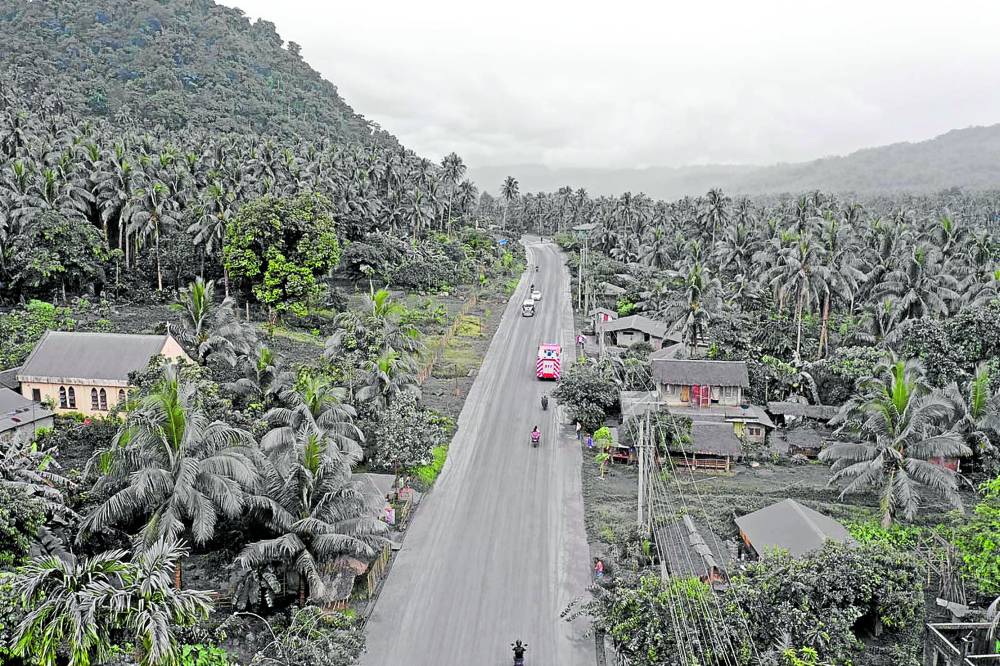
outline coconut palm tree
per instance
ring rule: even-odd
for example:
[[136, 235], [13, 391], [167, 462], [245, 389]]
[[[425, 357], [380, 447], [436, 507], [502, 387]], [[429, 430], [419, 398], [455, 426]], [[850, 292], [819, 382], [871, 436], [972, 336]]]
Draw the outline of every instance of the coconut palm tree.
[[893, 361], [880, 367], [876, 377], [866, 382], [862, 393], [844, 405], [840, 417], [844, 422], [837, 434], [851, 433], [855, 439], [838, 442], [821, 452], [820, 459], [833, 462], [831, 483], [847, 481], [840, 495], [870, 489], [879, 492], [883, 526], [887, 527], [900, 518], [910, 520], [916, 515], [920, 505], [919, 490], [925, 488], [943, 495], [952, 506], [961, 507], [955, 472], [929, 461], [933, 458], [960, 457], [972, 453], [959, 434], [947, 428], [953, 413], [950, 401], [939, 393], [931, 392], [922, 378], [922, 368], [918, 361]]
[[456, 153], [453, 152], [443, 158], [442, 165], [442, 173], [445, 183], [448, 187], [448, 198], [445, 228], [450, 234], [451, 226], [451, 222], [452, 204], [456, 189], [466, 171], [466, 167], [463, 161]]
[[361, 387], [357, 392], [357, 399], [363, 403], [368, 403], [371, 408], [379, 410], [388, 407], [397, 396], [406, 393], [419, 398], [421, 391], [416, 379], [416, 370], [412, 361], [409, 357], [401, 354], [390, 348], [381, 354], [378, 358], [368, 361], [365, 365], [365, 373]]
[[334, 319], [333, 323], [335, 330], [332, 336], [326, 340], [325, 357], [333, 359], [348, 350], [358, 349], [372, 355], [380, 354], [390, 348], [412, 353], [419, 351], [421, 347], [418, 332], [413, 327], [401, 325], [400, 318], [405, 310], [404, 306], [393, 299], [389, 288], [383, 288], [371, 294], [365, 307], [357, 310], [347, 310], [338, 314]]
[[295, 386], [282, 392], [279, 399], [286, 405], [270, 409], [263, 418], [271, 427], [261, 440], [262, 449], [279, 469], [283, 470], [300, 456], [303, 434], [321, 436], [337, 448], [338, 452], [354, 463], [360, 461], [362, 454], [360, 443], [364, 441], [364, 436], [354, 423], [356, 413], [353, 407], [345, 401], [347, 390], [336, 386], [325, 376], [310, 374], [301, 378]]
[[503, 210], [503, 216], [501, 224], [501, 230], [505, 230], [508, 212], [508, 210], [513, 202], [517, 200], [519, 195], [518, 182], [513, 176], [507, 176], [504, 182], [501, 191], [501, 197], [505, 203]]
[[48, 514], [76, 516], [74, 512], [66, 506], [64, 491], [76, 487], [72, 481], [59, 473], [58, 450], [54, 448], [42, 448], [18, 434], [5, 442], [0, 453], [0, 484], [26, 500], [35, 504]]
[[976, 368], [975, 373], [966, 384], [963, 390], [954, 382], [945, 387], [943, 393], [952, 408], [952, 424], [951, 429], [962, 436], [966, 444], [972, 451], [976, 462], [989, 477], [995, 476], [1000, 458], [995, 442], [1000, 435], [1000, 393], [992, 391], [988, 364], [982, 363]]
[[280, 358], [264, 342], [257, 342], [252, 352], [238, 357], [236, 367], [241, 376], [234, 380], [223, 385], [225, 389], [248, 400], [251, 404], [255, 403], [262, 408], [266, 408], [279, 399], [283, 392], [291, 388], [295, 381], [294, 373], [285, 369]]
[[103, 663], [114, 655], [115, 641], [122, 632], [136, 647], [137, 662], [142, 666], [155, 666], [177, 663], [180, 656], [174, 630], [177, 625], [191, 624], [208, 616], [212, 606], [206, 592], [171, 589], [171, 574], [188, 551], [177, 542], [158, 540], [128, 561], [124, 550], [106, 551], [91, 557], [79, 558], [66, 552], [62, 557], [50, 555], [33, 558], [14, 578], [13, 589], [30, 612], [17, 626], [13, 640], [12, 655], [31, 659], [33, 663], [55, 666], [68, 654], [68, 666], [86, 666], [92, 663]]
[[193, 349], [196, 360], [203, 365], [214, 355], [234, 366], [238, 355], [247, 355], [253, 342], [253, 330], [240, 324], [236, 313], [234, 300], [226, 298], [221, 304], [215, 304], [215, 285], [213, 280], [206, 281], [197, 276], [194, 281], [180, 290], [177, 300], [170, 307], [181, 314], [181, 339]]
[[330, 439], [314, 433], [307, 438], [291, 464], [284, 470], [274, 466], [268, 468], [262, 493], [252, 499], [253, 513], [274, 536], [248, 544], [236, 559], [236, 564], [246, 572], [277, 563], [299, 575], [298, 593], [300, 606], [308, 599], [323, 603], [327, 592], [322, 573], [338, 556], [372, 557], [388, 529], [354, 486], [349, 460], [335, 452], [330, 453]]
[[[136, 539], [137, 548], [146, 548], [160, 539], [177, 540], [189, 532], [196, 544], [203, 544], [213, 538], [219, 517], [234, 519], [242, 515], [244, 492], [257, 484], [254, 441], [250, 434], [220, 421], [210, 421], [198, 404], [196, 383], [181, 380], [177, 365], [164, 366], [161, 380], [130, 414], [110, 446], [95, 453], [87, 467], [87, 475], [99, 474], [94, 487], [95, 494], [110, 493], [110, 497], [92, 511], [82, 522], [78, 539], [82, 540], [95, 532], [142, 519], [145, 524]], [[179, 589], [181, 573], [179, 566], [175, 579]]]

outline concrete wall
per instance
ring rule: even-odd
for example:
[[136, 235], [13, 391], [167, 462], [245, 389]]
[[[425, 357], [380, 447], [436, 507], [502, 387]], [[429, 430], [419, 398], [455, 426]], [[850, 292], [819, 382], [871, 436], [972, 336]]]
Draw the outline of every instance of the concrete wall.
[[[64, 385], [27, 382], [21, 384], [21, 393], [25, 398], [33, 399], [33, 389], [38, 389], [40, 393], [40, 401], [49, 402], [56, 413], [76, 412], [93, 416], [105, 416], [119, 401], [119, 390], [125, 390], [126, 399], [130, 389], [115, 386], [92, 384], [84, 384]], [[99, 392], [102, 388], [106, 391], [107, 403], [107, 410], [92, 408], [91, 390], [96, 388]], [[60, 404], [60, 394], [59, 390], [62, 385], [67, 389], [67, 408], [62, 408]], [[70, 386], [75, 390], [75, 407], [69, 406], [68, 399]]]
[[192, 360], [186, 353], [178, 342], [171, 336], [167, 336], [166, 342], [160, 353], [164, 357], [170, 359], [180, 359], [188, 362], [192, 362]]
[[634, 344], [645, 342], [651, 345], [654, 351], [658, 350], [662, 347], [663, 339], [651, 336], [635, 329], [627, 329], [616, 332], [617, 345], [621, 347], [628, 347]]

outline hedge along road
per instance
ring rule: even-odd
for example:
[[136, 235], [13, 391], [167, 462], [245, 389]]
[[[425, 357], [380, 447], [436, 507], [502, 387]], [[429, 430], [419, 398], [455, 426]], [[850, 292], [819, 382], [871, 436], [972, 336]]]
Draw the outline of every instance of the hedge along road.
[[[360, 662], [366, 666], [488, 666], [513, 663], [510, 643], [519, 638], [528, 644], [526, 664], [584, 666], [596, 663], [593, 639], [585, 636], [589, 624], [583, 618], [570, 623], [559, 617], [570, 601], [585, 593], [590, 583], [589, 551], [585, 534], [580, 476], [582, 454], [574, 436], [558, 420], [554, 402], [542, 413], [539, 398], [555, 389], [555, 382], [537, 380], [535, 373], [536, 346], [543, 342], [562, 342], [564, 367], [574, 354], [569, 275], [554, 245], [528, 243], [529, 268], [507, 306], [498, 329], [463, 408], [444, 470], [415, 516], [367, 625], [367, 652]], [[519, 310], [532, 282], [543, 292], [534, 318], [522, 318]], [[537, 423], [543, 437], [538, 449], [530, 447], [529, 432]], [[536, 273], [529, 265], [536, 260], [541, 269]]]

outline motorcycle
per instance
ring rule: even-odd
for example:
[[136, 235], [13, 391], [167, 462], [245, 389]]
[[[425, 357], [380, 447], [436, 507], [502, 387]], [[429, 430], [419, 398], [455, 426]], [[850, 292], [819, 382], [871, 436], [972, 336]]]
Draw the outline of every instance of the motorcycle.
[[520, 639], [511, 644], [514, 654], [514, 666], [524, 666], [524, 655], [526, 651], [527, 645], [526, 643], [522, 643]]
[[539, 444], [541, 435], [540, 431], [535, 430], [531, 432], [530, 439], [533, 447], [537, 448]]

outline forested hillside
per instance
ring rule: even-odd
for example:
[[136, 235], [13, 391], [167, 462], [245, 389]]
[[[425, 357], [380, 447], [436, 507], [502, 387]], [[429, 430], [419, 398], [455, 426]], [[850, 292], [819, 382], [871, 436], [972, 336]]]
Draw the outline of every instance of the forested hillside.
[[[300, 58], [298, 45], [290, 42], [285, 49], [273, 23], [261, 20], [251, 24], [241, 11], [217, 5], [211, 0], [180, 0], [168, 3], [151, 0], [65, 0], [57, 2], [25, 2], [21, 0], [1, 0], [0, 5], [0, 32], [5, 47], [0, 51], [0, 64], [17, 78], [18, 87], [37, 104], [77, 115], [95, 115], [130, 126], [182, 128], [367, 140], [372, 136], [372, 127], [340, 98], [334, 85], [323, 79]], [[396, 143], [391, 135], [378, 132], [379, 142]]]
[[494, 192], [506, 176], [516, 177], [525, 191], [553, 191], [563, 186], [585, 189], [596, 195], [617, 195], [627, 192], [644, 192], [655, 198], [670, 199], [704, 194], [710, 189], [720, 187], [731, 193], [753, 195], [758, 194], [797, 193], [814, 190], [842, 193], [868, 194], [894, 192], [929, 193], [955, 187], [983, 190], [993, 189], [1000, 181], [1000, 125], [955, 130], [927, 141], [895, 144], [860, 150], [846, 156], [828, 157], [807, 162], [766, 166], [711, 165], [683, 167], [656, 167], [641, 169], [603, 169], [599, 168], [553, 169], [537, 165], [470, 168], [470, 175], [484, 188]]

